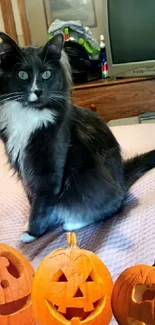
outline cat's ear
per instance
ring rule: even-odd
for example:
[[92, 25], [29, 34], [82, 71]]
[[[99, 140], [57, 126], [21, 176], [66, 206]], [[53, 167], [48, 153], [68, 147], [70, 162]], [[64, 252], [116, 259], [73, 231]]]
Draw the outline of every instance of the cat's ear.
[[20, 48], [14, 40], [8, 35], [2, 32], [0, 32], [0, 38], [2, 41], [0, 44], [0, 66], [5, 69], [5, 68], [9, 68], [8, 69], [16, 63], [22, 60], [23, 56], [22, 52]]
[[63, 47], [64, 41], [64, 37], [63, 33], [57, 33], [53, 38], [49, 40], [41, 50], [41, 56], [46, 60], [54, 59], [59, 60], [61, 58], [61, 54]]

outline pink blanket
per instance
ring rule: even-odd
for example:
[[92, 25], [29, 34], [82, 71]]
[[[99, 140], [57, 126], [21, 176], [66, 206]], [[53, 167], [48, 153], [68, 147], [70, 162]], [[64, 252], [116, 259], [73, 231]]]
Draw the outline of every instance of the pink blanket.
[[[155, 246], [155, 169], [149, 172], [132, 187], [125, 204], [123, 211], [111, 219], [102, 224], [90, 226], [77, 232], [79, 243], [81, 247], [91, 250], [100, 256], [109, 269], [114, 279], [126, 268], [137, 263], [145, 263], [152, 264], [155, 258], [155, 254], [154, 250]], [[57, 248], [66, 246], [65, 236], [60, 227], [55, 231], [44, 236], [34, 243], [27, 245], [21, 244], [19, 239], [29, 214], [29, 206], [20, 182], [9, 168], [2, 143], [0, 141], [0, 237], [0, 241], [13, 246], [22, 251], [30, 260], [35, 268], [42, 258], [51, 251]], [[112, 130], [121, 145], [124, 157], [128, 157], [138, 153], [142, 153], [155, 148], [155, 124], [142, 125], [138, 125], [119, 127], [113, 127]], [[117, 324], [113, 319], [111, 324]]]

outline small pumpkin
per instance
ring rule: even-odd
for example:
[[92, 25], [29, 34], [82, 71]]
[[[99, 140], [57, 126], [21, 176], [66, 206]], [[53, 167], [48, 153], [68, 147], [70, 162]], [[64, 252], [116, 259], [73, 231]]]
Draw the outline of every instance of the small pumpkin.
[[155, 267], [146, 265], [137, 265], [131, 267], [127, 269], [119, 276], [114, 285], [112, 297], [112, 307], [114, 315], [119, 325], [155, 325]]
[[36, 272], [34, 279], [32, 293], [32, 301], [35, 318], [38, 325], [78, 325], [82, 324], [93, 325], [108, 325], [112, 317], [111, 302], [111, 298], [113, 283], [109, 271], [99, 258], [96, 255], [89, 251], [79, 248], [76, 236], [74, 233], [67, 233], [67, 241], [68, 245], [67, 249], [61, 248], [48, 255], [41, 263]]
[[0, 324], [5, 325], [34, 325], [35, 321], [32, 312], [31, 292], [32, 288], [32, 280], [34, 275], [34, 271], [32, 267], [28, 261], [20, 252], [13, 248], [4, 244], [0, 244]]

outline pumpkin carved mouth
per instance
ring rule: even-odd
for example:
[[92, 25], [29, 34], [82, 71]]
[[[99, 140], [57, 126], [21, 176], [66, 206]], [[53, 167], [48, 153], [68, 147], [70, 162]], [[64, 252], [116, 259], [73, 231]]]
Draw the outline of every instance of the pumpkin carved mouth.
[[21, 310], [24, 308], [24, 309], [30, 305], [31, 303], [31, 295], [29, 295], [24, 297], [20, 299], [19, 299], [16, 301], [11, 302], [3, 304], [0, 304], [0, 316], [8, 316], [20, 311]]
[[81, 322], [82, 321], [83, 321], [89, 317], [100, 304], [103, 299], [100, 299], [98, 300], [93, 304], [94, 308], [93, 310], [89, 312], [85, 312], [84, 309], [85, 308], [68, 307], [66, 309], [66, 313], [64, 313], [58, 312], [58, 307], [59, 308], [57, 305], [53, 305], [50, 301], [46, 299], [46, 302], [49, 309], [51, 313], [55, 312], [56, 314], [57, 312], [63, 316], [66, 320], [70, 321], [74, 318], [79, 318]]

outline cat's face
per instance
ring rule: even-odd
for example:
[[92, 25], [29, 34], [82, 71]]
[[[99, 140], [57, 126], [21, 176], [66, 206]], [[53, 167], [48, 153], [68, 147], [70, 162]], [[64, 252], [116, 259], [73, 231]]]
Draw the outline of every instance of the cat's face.
[[17, 100], [23, 103], [24, 106], [28, 106], [40, 109], [42, 108], [49, 107], [53, 101], [58, 101], [68, 92], [69, 80], [69, 64], [67, 67], [67, 59], [64, 63], [64, 53], [62, 56], [63, 40], [63, 34], [58, 34], [42, 48], [28, 47], [21, 50], [12, 40], [5, 38], [2, 44], [4, 52], [1, 56], [1, 65], [0, 90], [1, 94], [13, 94], [13, 96], [17, 96]]

